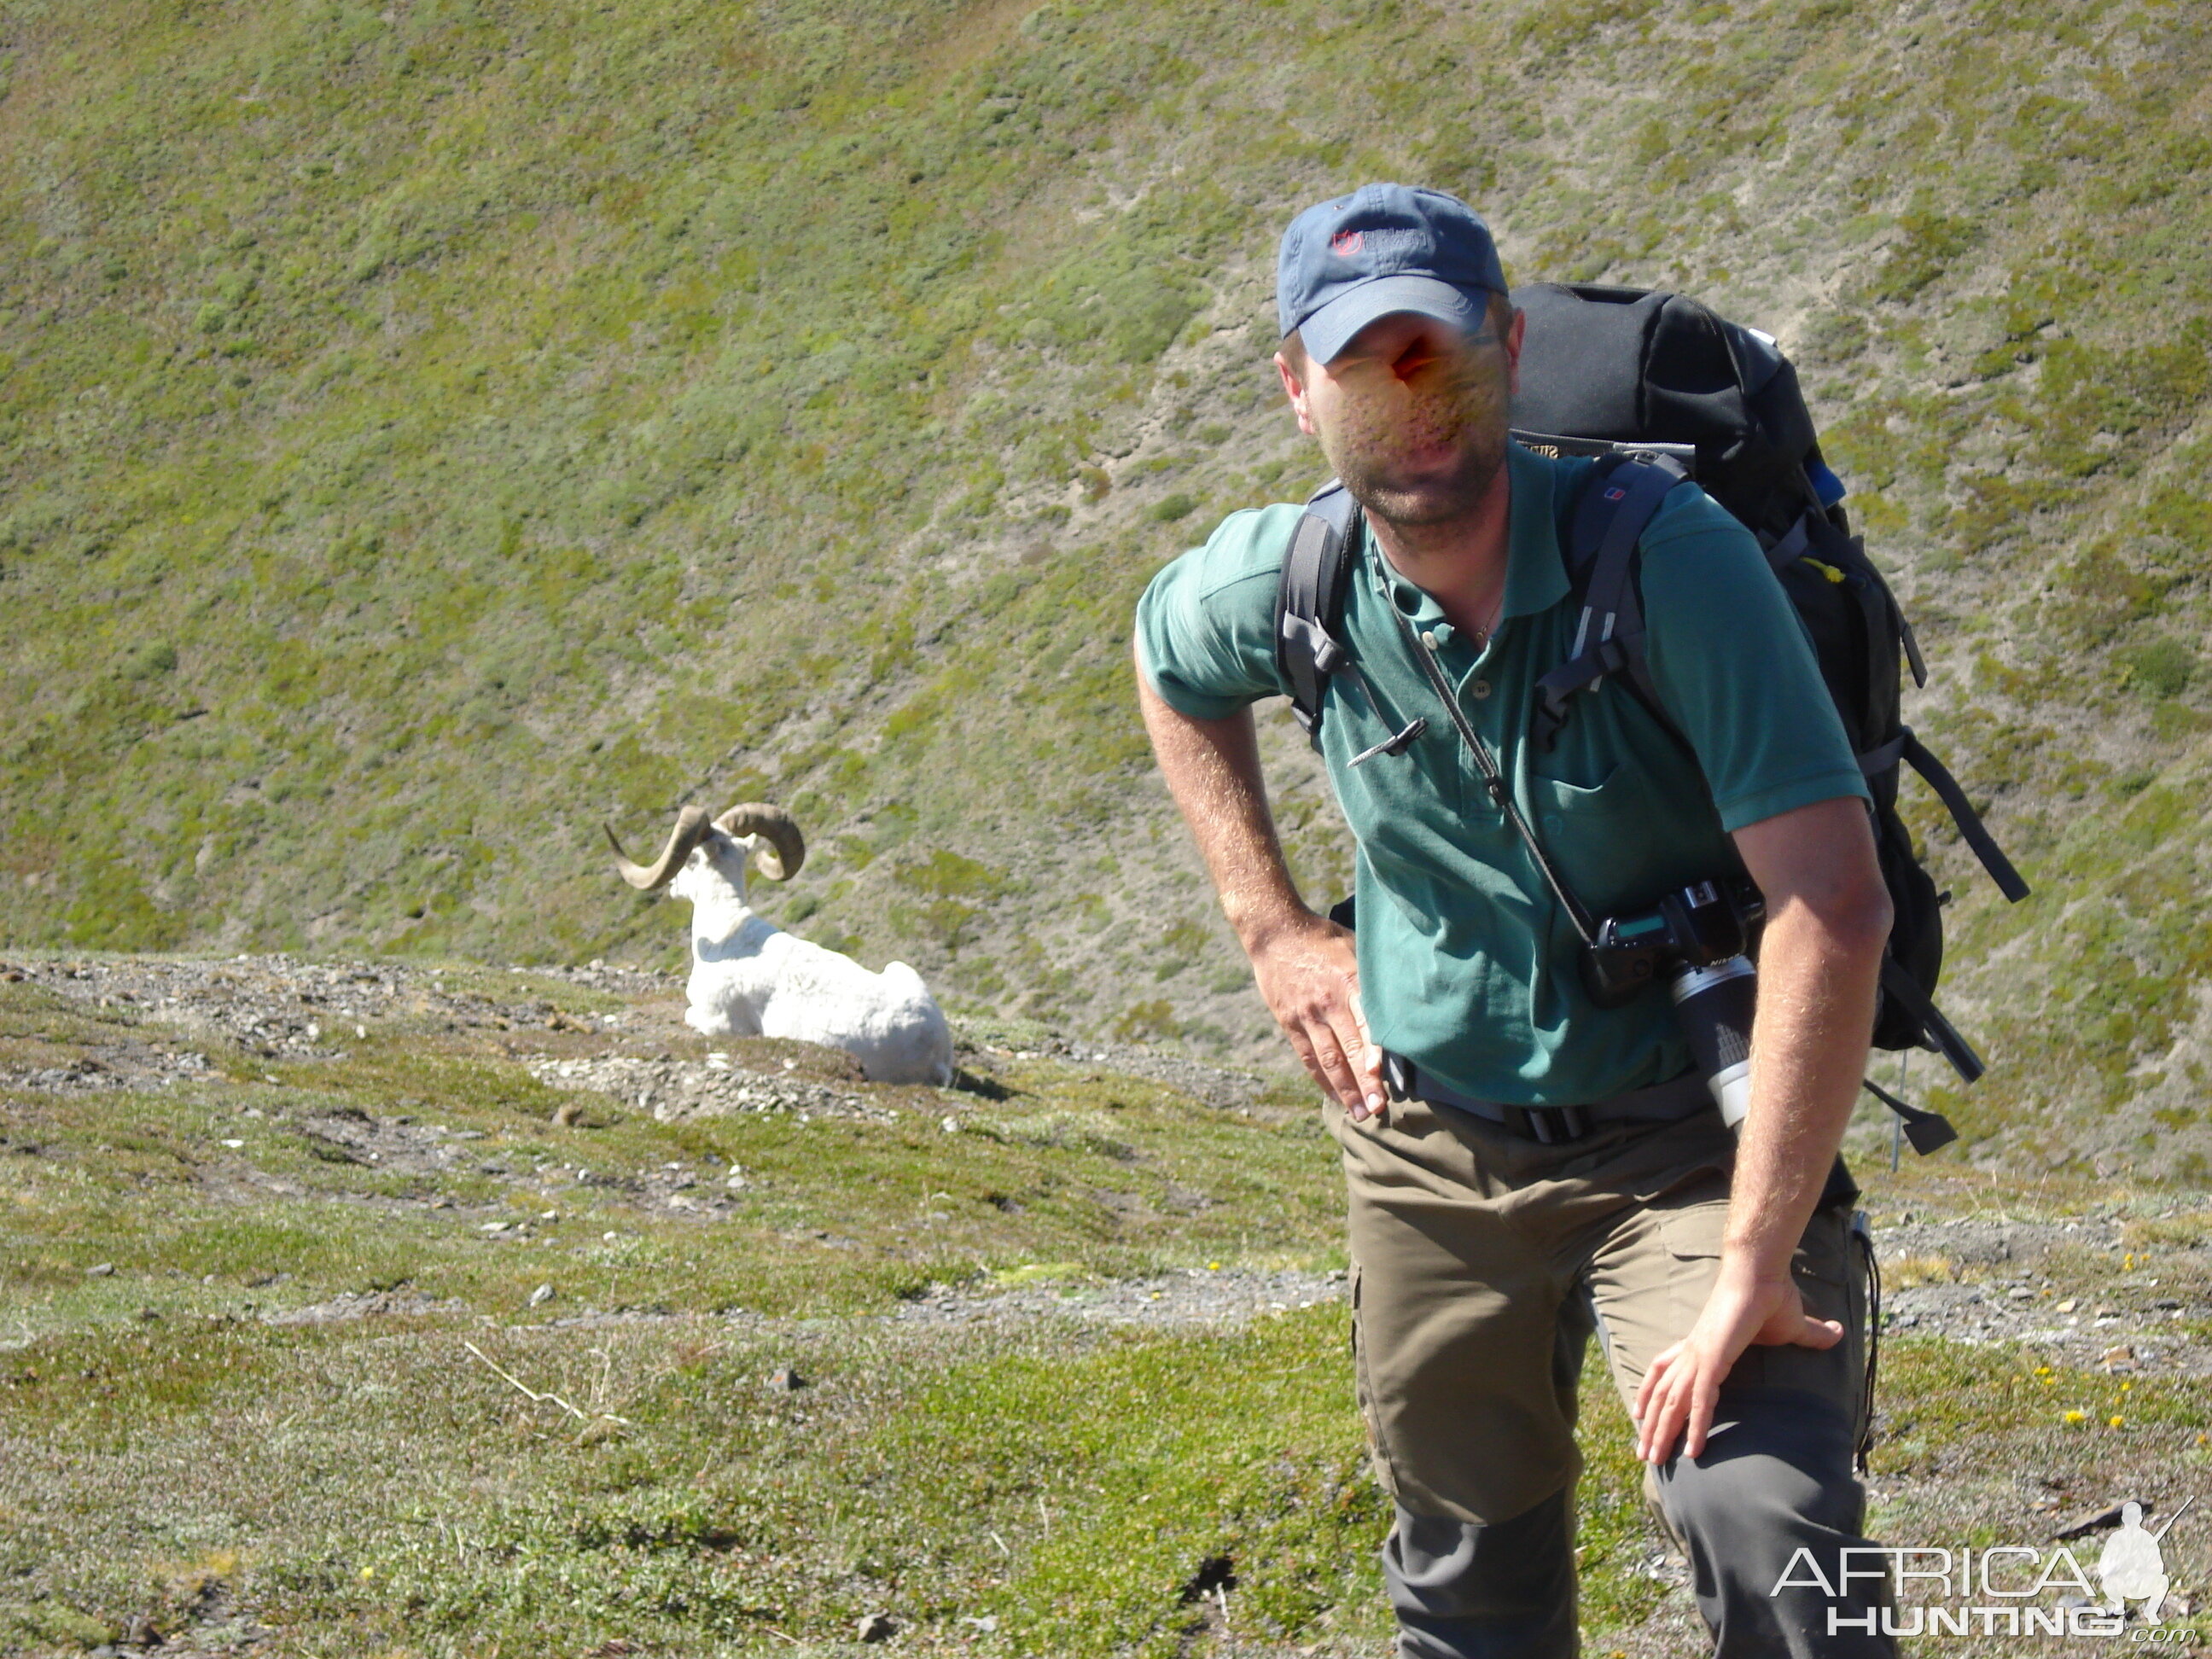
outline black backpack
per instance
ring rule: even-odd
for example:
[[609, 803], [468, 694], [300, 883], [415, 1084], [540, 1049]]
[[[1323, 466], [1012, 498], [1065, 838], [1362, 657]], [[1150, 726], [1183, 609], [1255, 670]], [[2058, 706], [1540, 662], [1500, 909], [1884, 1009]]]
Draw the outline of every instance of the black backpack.
[[[1658, 291], [1537, 283], [1510, 296], [1527, 318], [1513, 436], [1540, 453], [1599, 458], [1573, 512], [1566, 556], [1572, 594], [1583, 607], [1576, 655], [1540, 678], [1534, 740], [1548, 748], [1572, 712], [1574, 697], [1608, 679], [1638, 698], [1686, 747], [1659, 702], [1645, 660], [1638, 590], [1640, 534], [1669, 489], [1691, 477], [1754, 533], [1810, 635], [1824, 678], [1870, 787], [1879, 857], [1894, 910], [1874, 1043], [1882, 1048], [1933, 1048], [1971, 1083], [1984, 1064], [1931, 1001], [1942, 964], [1941, 906], [1948, 900], [1919, 863], [1895, 807], [1901, 763], [1910, 763], [1942, 799], [1965, 838], [2009, 901], [2029, 891], [1952, 777], [1900, 720], [1900, 678], [1905, 667], [1924, 685], [1927, 670], [1910, 627], [1838, 504], [1844, 489], [1826, 465], [1793, 368], [1769, 337], [1725, 320], [1694, 300]], [[1345, 656], [1334, 638], [1350, 562], [1344, 556], [1357, 504], [1333, 481], [1310, 501], [1283, 567], [1278, 598], [1277, 656], [1298, 719], [1318, 747], [1324, 685]]]

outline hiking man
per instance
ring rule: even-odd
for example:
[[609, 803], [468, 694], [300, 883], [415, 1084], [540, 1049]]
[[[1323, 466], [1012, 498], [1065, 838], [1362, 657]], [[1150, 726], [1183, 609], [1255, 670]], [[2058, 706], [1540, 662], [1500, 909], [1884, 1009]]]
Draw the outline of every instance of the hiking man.
[[[1567, 514], [1591, 463], [1545, 459], [1507, 438], [1522, 331], [1488, 228], [1464, 204], [1435, 192], [1378, 184], [1301, 213], [1279, 248], [1278, 372], [1294, 414], [1360, 507], [1339, 639], [1359, 672], [1331, 677], [1321, 748], [1358, 846], [1355, 933], [1310, 909], [1289, 878], [1267, 809], [1249, 704], [1287, 690], [1275, 653], [1278, 572], [1302, 514], [1294, 504], [1237, 513], [1154, 580], [1139, 605], [1135, 640], [1143, 714], [1164, 776], [1191, 828], [1269, 1008], [1318, 1082], [1347, 1179], [1358, 1391], [1379, 1474], [1395, 1502], [1382, 1567], [1407, 1659], [1550, 1659], [1577, 1650], [1572, 1539], [1577, 1384], [1589, 1334], [1600, 1335], [1665, 1522], [1686, 1549], [1722, 1656], [1891, 1655], [1861, 1576], [1834, 1599], [1781, 1579], [1801, 1547], [1826, 1565], [1857, 1546], [1864, 1500], [1850, 1467], [1863, 1391], [1847, 1179], [1836, 1153], [1863, 1075], [1889, 915], [1856, 766], [1802, 631], [1753, 537], [1695, 488], [1675, 488], [1644, 532], [1642, 588], [1651, 676], [1691, 754], [1631, 695], [1589, 696], [1549, 749], [1529, 738], [1535, 678], [1571, 655], [1577, 620], [1560, 556]], [[1749, 1115], [1732, 1133], [1694, 1071], [1664, 992], [1601, 1009], [1577, 979], [1578, 938], [1468, 752], [1469, 734], [1493, 757], [1519, 814], [1593, 909], [1626, 912], [1686, 883], [1747, 872], [1765, 900]], [[1428, 670], [1439, 668], [1472, 734], [1446, 708]]]

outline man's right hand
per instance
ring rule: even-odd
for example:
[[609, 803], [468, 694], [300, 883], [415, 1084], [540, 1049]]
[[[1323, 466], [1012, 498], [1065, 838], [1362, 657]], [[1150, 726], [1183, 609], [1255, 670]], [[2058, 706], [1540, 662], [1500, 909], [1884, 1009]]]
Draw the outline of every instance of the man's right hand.
[[1359, 1001], [1354, 938], [1351, 931], [1307, 910], [1299, 919], [1278, 925], [1248, 946], [1260, 994], [1310, 1074], [1358, 1121], [1384, 1113], [1387, 1097], [1382, 1081], [1383, 1055], [1369, 1037]]
[[1165, 779], [1193, 833], [1223, 902], [1224, 912], [1252, 963], [1259, 991], [1309, 1072], [1358, 1121], [1383, 1112], [1382, 1055], [1370, 1042], [1360, 1007], [1353, 935], [1304, 905], [1290, 877], [1266, 802], [1252, 714], [1248, 708], [1218, 719], [1201, 720], [1178, 713], [1153, 690], [1139, 653], [1139, 702]]

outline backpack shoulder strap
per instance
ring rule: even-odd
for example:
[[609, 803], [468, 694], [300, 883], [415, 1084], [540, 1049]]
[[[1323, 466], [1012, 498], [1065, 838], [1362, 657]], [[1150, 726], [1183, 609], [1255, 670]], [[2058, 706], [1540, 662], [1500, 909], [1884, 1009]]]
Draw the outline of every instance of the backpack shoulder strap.
[[1923, 746], [1910, 726], [1900, 726], [1896, 745], [1899, 758], [1912, 765], [1943, 802], [1960, 834], [2009, 902], [2018, 902], [2029, 896], [2030, 889], [1994, 840], [1959, 784], [1942, 762]]
[[1331, 480], [1309, 499], [1281, 567], [1275, 611], [1275, 657], [1297, 718], [1316, 748], [1319, 748], [1323, 694], [1328, 677], [1346, 658], [1336, 638], [1352, 562], [1347, 554], [1357, 502], [1337, 480]]
[[1565, 724], [1573, 694], [1595, 686], [1608, 672], [1624, 672], [1638, 695], [1671, 730], [1648, 669], [1643, 620], [1632, 562], [1638, 542], [1668, 493], [1688, 477], [1686, 469], [1670, 456], [1632, 454], [1601, 461], [1592, 473], [1575, 506], [1566, 553], [1570, 585], [1583, 599], [1570, 659], [1541, 677], [1537, 683], [1536, 735], [1540, 747], [1550, 749]]

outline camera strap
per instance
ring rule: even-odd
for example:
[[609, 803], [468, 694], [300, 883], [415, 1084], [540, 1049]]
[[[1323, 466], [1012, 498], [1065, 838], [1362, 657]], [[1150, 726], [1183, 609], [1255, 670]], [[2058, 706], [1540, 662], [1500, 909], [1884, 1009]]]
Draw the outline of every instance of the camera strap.
[[1592, 916], [1571, 890], [1519, 809], [1495, 757], [1473, 728], [1434, 655], [1430, 635], [1417, 635], [1408, 620], [1394, 606], [1389, 607], [1411, 655], [1443, 706], [1482, 777], [1486, 792], [1523, 843], [1552, 892], [1564, 908], [1584, 945], [1594, 943], [1597, 927]]

